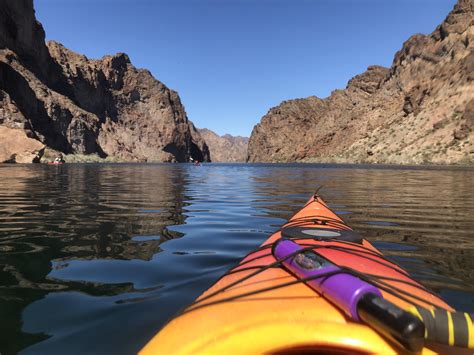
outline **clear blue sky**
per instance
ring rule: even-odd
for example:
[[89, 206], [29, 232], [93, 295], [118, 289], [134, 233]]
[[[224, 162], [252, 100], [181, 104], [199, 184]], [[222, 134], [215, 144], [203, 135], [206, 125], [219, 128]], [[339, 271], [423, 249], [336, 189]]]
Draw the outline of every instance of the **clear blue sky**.
[[179, 93], [190, 119], [200, 128], [210, 128], [218, 133], [249, 136], [253, 127], [270, 108], [279, 104], [282, 100], [310, 96], [327, 97], [335, 88], [344, 88], [350, 78], [362, 72], [371, 64], [390, 66], [395, 53], [413, 33], [430, 33], [445, 17], [455, 4], [455, 0], [34, 0], [37, 17], [43, 24], [47, 38], [56, 40], [73, 50], [92, 58], [99, 58], [106, 54], [126, 51], [135, 66], [149, 69], [156, 78]]

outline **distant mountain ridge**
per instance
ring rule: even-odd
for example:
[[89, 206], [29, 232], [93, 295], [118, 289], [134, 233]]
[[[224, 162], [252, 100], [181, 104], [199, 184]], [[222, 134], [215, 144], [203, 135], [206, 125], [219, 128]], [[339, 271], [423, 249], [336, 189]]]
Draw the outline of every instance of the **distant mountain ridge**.
[[295, 161], [410, 164], [429, 163], [474, 163], [474, 30], [473, 26], [474, 12], [474, 0], [459, 0], [444, 22], [430, 35], [416, 34], [406, 41], [400, 51], [396, 54], [391, 68], [372, 66], [364, 73], [351, 79], [345, 89], [333, 91], [329, 97], [324, 99], [313, 97], [285, 101], [270, 110], [254, 128], [250, 137], [247, 160], [251, 162], [291, 162]]
[[[208, 147], [187, 116], [178, 94], [154, 78], [149, 71], [135, 68], [126, 54], [122, 53], [93, 60], [69, 50], [57, 42], [51, 41], [46, 45], [43, 27], [35, 18], [32, 0], [2, 0], [0, 11], [0, 125], [5, 126], [4, 133], [11, 129], [24, 131], [25, 148], [29, 139], [35, 139], [47, 147], [66, 153], [95, 154], [104, 157], [115, 157], [128, 161], [188, 161], [191, 157], [203, 161], [209, 161]], [[18, 144], [11, 144], [7, 140], [1, 143], [6, 147], [0, 161], [13, 161], [21, 154], [23, 160], [31, 160], [37, 154], [41, 155], [43, 149], [27, 151]], [[23, 137], [12, 130], [11, 137]], [[12, 151], [13, 146], [20, 147], [21, 152]]]
[[248, 137], [234, 136], [227, 134], [220, 136], [211, 130], [203, 128], [205, 129], [198, 129], [199, 132], [209, 146], [210, 155], [213, 162], [245, 162], [247, 157], [247, 150], [249, 138]]

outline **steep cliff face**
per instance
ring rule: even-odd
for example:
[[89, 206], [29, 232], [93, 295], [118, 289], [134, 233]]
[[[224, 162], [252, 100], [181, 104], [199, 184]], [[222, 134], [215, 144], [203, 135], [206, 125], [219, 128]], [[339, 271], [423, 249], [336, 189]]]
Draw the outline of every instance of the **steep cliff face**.
[[90, 60], [85, 56], [73, 52], [56, 42], [44, 43], [44, 32], [41, 25], [35, 20], [32, 0], [3, 0], [0, 14], [0, 124], [12, 128], [24, 129], [29, 137], [37, 139], [49, 147], [66, 153], [97, 154], [104, 157], [110, 156], [132, 161], [188, 161], [190, 157], [204, 161], [209, 160], [209, 152], [206, 144], [187, 117], [178, 95], [153, 77], [149, 71], [135, 68], [126, 54], [120, 53], [113, 56], [106, 56], [99, 60]]
[[250, 138], [248, 161], [323, 161], [393, 163], [447, 163], [468, 162], [474, 160], [474, 120], [473, 116], [474, 96], [473, 74], [474, 70], [474, 30], [473, 26], [474, 10], [474, 0], [459, 0], [454, 9], [440, 26], [430, 35], [413, 35], [396, 55], [391, 68], [371, 67], [364, 73], [351, 79], [345, 90], [336, 90], [327, 99], [319, 99], [315, 97], [286, 101], [269, 111], [255, 127]]
[[50, 72], [50, 67], [51, 63], [47, 49], [44, 42], [45, 38], [45, 34], [42, 25], [36, 20], [32, 2], [32, 0], [18, 0], [14, 1], [8, 0], [2, 0], [0, 8], [0, 49], [8, 48], [16, 53], [22, 60], [25, 66], [34, 68], [44, 80]]
[[246, 162], [248, 142], [249, 138], [238, 136], [234, 136], [227, 134], [220, 136], [214, 132], [208, 129], [197, 129], [208, 145], [213, 163], [214, 162]]
[[47, 45], [52, 58], [61, 68], [67, 80], [71, 93], [78, 105], [99, 118], [100, 126], [97, 142], [105, 154], [131, 160], [164, 161], [187, 161], [191, 157], [202, 160], [209, 160], [209, 153], [205, 143], [187, 117], [183, 106], [177, 93], [155, 79], [148, 70], [137, 69], [131, 64], [127, 55], [122, 53], [112, 56], [106, 56], [99, 60], [90, 60], [67, 49], [58, 43], [50, 41]]

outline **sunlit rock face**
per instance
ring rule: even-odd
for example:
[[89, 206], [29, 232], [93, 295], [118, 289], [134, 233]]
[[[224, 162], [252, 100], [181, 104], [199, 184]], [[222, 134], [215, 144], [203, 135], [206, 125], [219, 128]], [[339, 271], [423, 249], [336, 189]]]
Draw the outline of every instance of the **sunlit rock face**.
[[213, 162], [245, 162], [247, 157], [248, 137], [234, 136], [227, 134], [220, 136], [214, 132], [208, 129], [197, 129], [208, 145], [210, 150], [211, 156]]
[[406, 41], [396, 54], [391, 68], [372, 66], [364, 73], [351, 79], [344, 90], [336, 90], [326, 99], [314, 97], [286, 101], [271, 109], [254, 128], [249, 143], [248, 162], [286, 162], [295, 161], [393, 163], [401, 164], [422, 163], [468, 163], [474, 161], [474, 53], [473, 0], [459, 0], [444, 22], [429, 35], [416, 34]]
[[132, 161], [188, 161], [191, 157], [204, 161], [209, 160], [209, 151], [205, 142], [188, 119], [178, 94], [153, 77], [149, 71], [135, 68], [126, 54], [120, 53], [113, 56], [105, 56], [99, 60], [90, 60], [85, 56], [72, 52], [57, 42], [51, 41], [45, 44], [44, 31], [40, 23], [36, 21], [32, 0], [3, 0], [0, 10], [0, 125], [23, 129], [27, 135], [56, 150], [68, 153], [97, 154], [103, 157], [110, 156]]
[[23, 130], [19, 129], [14, 129], [3, 126], [0, 126], [0, 163], [30, 163], [39, 162], [45, 147], [42, 143], [35, 139], [29, 138]]

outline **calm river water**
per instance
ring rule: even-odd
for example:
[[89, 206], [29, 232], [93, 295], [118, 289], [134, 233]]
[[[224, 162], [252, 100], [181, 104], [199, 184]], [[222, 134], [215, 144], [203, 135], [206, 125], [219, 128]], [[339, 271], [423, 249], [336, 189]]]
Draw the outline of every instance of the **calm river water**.
[[85, 352], [128, 354], [138, 351], [173, 314], [189, 303], [250, 251], [258, 246], [307, 200], [317, 187], [323, 185], [322, 196], [345, 221], [372, 242], [392, 259], [401, 264], [418, 280], [438, 293], [449, 303], [461, 310], [474, 312], [474, 170], [465, 168], [409, 168], [319, 165], [228, 165], [210, 164], [197, 167], [190, 165], [117, 164], [113, 165], [78, 164], [59, 166], [35, 165], [0, 165], [0, 351], [2, 355], [20, 352], [24, 354], [51, 353], [81, 354]]

